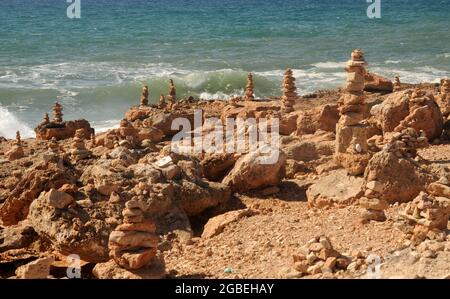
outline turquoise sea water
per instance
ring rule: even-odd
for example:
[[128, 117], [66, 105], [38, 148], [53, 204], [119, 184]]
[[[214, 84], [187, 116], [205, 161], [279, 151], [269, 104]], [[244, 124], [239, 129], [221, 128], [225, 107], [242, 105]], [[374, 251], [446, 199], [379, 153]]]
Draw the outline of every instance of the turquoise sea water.
[[255, 93], [257, 97], [279, 96], [282, 71], [288, 67], [293, 68], [301, 95], [319, 89], [341, 86], [345, 78], [343, 67], [353, 48], [359, 47], [365, 50], [370, 70], [391, 78], [398, 73], [404, 82], [438, 82], [439, 78], [450, 75], [450, 0], [381, 0], [381, 19], [369, 19], [366, 14], [368, 3], [364, 0], [151, 0], [81, 0], [81, 19], [69, 19], [66, 14], [66, 0], [0, 0], [0, 136], [12, 137], [19, 128], [25, 136], [33, 136], [32, 129], [57, 99], [63, 104], [65, 119], [86, 118], [99, 129], [115, 125], [130, 105], [138, 103], [141, 84], [149, 84], [151, 101], [156, 101], [160, 93], [167, 94], [168, 78], [174, 78], [179, 96], [191, 95], [204, 98], [225, 98], [230, 95], [243, 93], [247, 72], [252, 71], [255, 76]]

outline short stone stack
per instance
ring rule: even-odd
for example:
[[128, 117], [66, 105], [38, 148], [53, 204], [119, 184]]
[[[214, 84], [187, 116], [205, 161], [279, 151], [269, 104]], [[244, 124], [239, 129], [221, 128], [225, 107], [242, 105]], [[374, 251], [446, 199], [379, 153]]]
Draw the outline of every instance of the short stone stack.
[[41, 124], [45, 125], [50, 123], [50, 121], [48, 113], [45, 113], [43, 119], [42, 123]]
[[361, 219], [363, 223], [370, 221], [386, 221], [386, 216], [384, 210], [386, 210], [389, 206], [388, 202], [382, 199], [380, 199], [382, 190], [381, 184], [377, 181], [371, 181], [366, 183], [364, 187], [365, 191], [363, 197], [359, 199], [359, 205], [366, 210], [361, 214]]
[[366, 69], [367, 64], [364, 58], [364, 54], [361, 50], [357, 49], [351, 53], [351, 59], [347, 63], [347, 80], [344, 93], [338, 102], [339, 106], [340, 118], [336, 128], [336, 144], [335, 161], [340, 165], [347, 169], [348, 173], [352, 175], [358, 175], [363, 173], [370, 157], [368, 153], [367, 136], [368, 126], [361, 123], [364, 119], [367, 108], [363, 92], [364, 88], [364, 78], [367, 72]]
[[7, 152], [5, 154], [8, 160], [11, 161], [19, 159], [24, 157], [25, 156], [22, 144], [21, 136], [19, 131], [16, 132], [16, 137], [12, 146], [10, 150]]
[[450, 198], [430, 195], [425, 192], [421, 192], [419, 195], [406, 205], [405, 209], [400, 214], [401, 216], [424, 228], [427, 230], [446, 230], [450, 214]]
[[254, 96], [254, 89], [253, 78], [252, 73], [248, 73], [247, 78], [247, 82], [246, 89], [244, 97], [245, 102], [246, 101], [252, 101], [255, 99]]
[[284, 74], [283, 82], [282, 84], [282, 88], [283, 94], [281, 98], [281, 111], [284, 113], [289, 113], [295, 110], [293, 107], [297, 98], [297, 89], [295, 85], [295, 78], [293, 77], [293, 73], [291, 69], [287, 69]]
[[47, 144], [47, 147], [50, 153], [51, 152], [53, 154], [59, 155], [60, 151], [60, 147], [58, 142], [56, 138], [54, 137], [50, 139]]
[[56, 102], [52, 108], [53, 112], [53, 122], [59, 123], [63, 122], [63, 115], [62, 111], [63, 109], [61, 105], [57, 102]]
[[325, 236], [316, 236], [300, 248], [300, 253], [293, 255], [294, 265], [294, 269], [302, 275], [314, 275], [323, 273], [332, 273], [338, 270], [345, 270], [352, 260], [344, 256], [334, 249], [329, 239]]
[[395, 80], [393, 84], [393, 91], [396, 92], [402, 90], [400, 79], [401, 78], [397, 75], [396, 77], [395, 75]]
[[167, 105], [165, 101], [165, 98], [163, 94], [161, 94], [159, 99], [158, 108], [160, 109], [164, 109], [168, 106]]
[[134, 199], [126, 202], [123, 212], [124, 219], [123, 224], [119, 225], [110, 235], [109, 240], [109, 244], [110, 256], [119, 266], [129, 270], [138, 269], [143, 267], [150, 263], [151, 259], [156, 256], [159, 238], [155, 231], [156, 231], [154, 222], [149, 220], [144, 220], [144, 213], [148, 207], [144, 202]]
[[134, 147], [138, 142], [138, 130], [126, 119], [122, 119], [120, 123], [120, 125], [118, 129], [119, 136], [121, 140], [119, 143], [122, 146], [130, 147]]
[[148, 106], [148, 98], [149, 94], [148, 87], [146, 84], [142, 89], [142, 93], [140, 99], [140, 105], [143, 106]]
[[397, 158], [415, 158], [417, 155], [417, 149], [424, 148], [430, 145], [429, 144], [427, 138], [424, 131], [417, 132], [414, 128], [406, 128], [399, 132], [395, 132], [390, 141], [384, 146], [383, 150], [394, 153]]
[[75, 135], [71, 143], [71, 145], [70, 154], [75, 161], [85, 159], [91, 156], [91, 152], [86, 148], [85, 141], [84, 130], [82, 129], [77, 129], [75, 133]]

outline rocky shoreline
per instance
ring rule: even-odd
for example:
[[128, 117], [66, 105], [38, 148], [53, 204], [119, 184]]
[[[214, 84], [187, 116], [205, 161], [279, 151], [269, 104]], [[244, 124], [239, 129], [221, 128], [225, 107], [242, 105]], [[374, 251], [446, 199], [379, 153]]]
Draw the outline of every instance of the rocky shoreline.
[[[347, 66], [347, 82], [343, 88], [321, 91], [298, 97], [292, 72], [288, 68], [283, 79], [283, 95], [278, 99], [255, 99], [253, 77], [249, 74], [244, 96], [222, 101], [205, 101], [193, 98], [177, 99], [175, 83], [170, 80], [167, 101], [162, 94], [157, 104], [149, 104], [150, 90], [144, 85], [139, 103], [126, 111], [119, 127], [97, 135], [87, 120], [63, 120], [63, 107], [55, 103], [51, 120], [47, 113], [36, 129], [36, 138], [21, 140], [19, 131], [15, 140], [0, 139], [0, 278], [62, 278], [77, 270], [82, 278], [178, 278], [195, 277], [220, 278], [377, 278], [368, 274], [377, 265], [381, 267], [377, 277], [440, 278], [450, 276], [450, 239], [448, 235], [450, 208], [450, 80], [444, 78], [440, 84], [404, 84], [397, 77], [395, 83], [367, 71], [363, 51], [354, 50]], [[208, 118], [225, 125], [228, 119], [269, 120], [273, 137], [275, 120], [279, 122], [279, 141], [276, 162], [267, 164], [261, 162], [266, 153], [262, 149], [273, 151], [271, 145], [254, 149], [249, 141], [240, 152], [175, 152], [173, 139], [180, 130], [172, 125], [176, 119], [183, 119], [193, 128], [189, 133], [194, 144], [215, 129], [205, 124]], [[201, 129], [195, 127], [195, 113], [202, 110]], [[243, 131], [245, 136], [251, 134], [250, 126]]]

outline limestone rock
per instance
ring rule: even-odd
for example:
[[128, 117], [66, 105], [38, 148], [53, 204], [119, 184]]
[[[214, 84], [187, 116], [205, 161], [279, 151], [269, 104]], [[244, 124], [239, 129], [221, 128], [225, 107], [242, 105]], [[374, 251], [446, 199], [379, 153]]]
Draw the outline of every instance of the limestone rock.
[[214, 217], [209, 219], [205, 226], [202, 234], [202, 238], [210, 238], [215, 236], [221, 233], [225, 227], [231, 223], [239, 221], [242, 218], [251, 216], [255, 214], [255, 211], [248, 209], [237, 210], [228, 212]]
[[[308, 203], [311, 206], [319, 207], [338, 205], [349, 205], [362, 195], [362, 188], [364, 181], [362, 178], [350, 176], [345, 172], [347, 171], [341, 169], [341, 170], [332, 171], [329, 175], [321, 178], [308, 188], [306, 192]], [[333, 185], [333, 189], [329, 187]]]
[[380, 193], [379, 198], [388, 202], [388, 203], [401, 202], [406, 202], [411, 200], [418, 195], [420, 191], [425, 190], [426, 185], [432, 180], [432, 177], [427, 174], [408, 159], [400, 159], [393, 153], [385, 151], [382, 151], [375, 154], [370, 160], [364, 174], [364, 178], [366, 182], [375, 181], [379, 182], [377, 188], [382, 190]]
[[399, 131], [405, 127], [410, 127], [418, 131], [423, 130], [428, 140], [432, 140], [440, 136], [443, 128], [443, 120], [442, 115], [438, 106], [431, 95], [424, 95], [415, 93], [409, 89], [404, 91], [394, 93], [386, 98], [382, 103], [372, 108], [371, 112], [374, 118], [384, 133], [395, 131], [399, 125], [403, 125], [396, 130]]
[[44, 257], [46, 258], [41, 258], [20, 267], [16, 269], [16, 274], [17, 278], [22, 279], [45, 279], [49, 278], [50, 272], [50, 267], [55, 258], [49, 257]]
[[276, 185], [280, 183], [285, 174], [286, 155], [277, 148], [271, 146], [265, 145], [252, 152], [249, 153], [239, 158], [234, 167], [227, 176], [223, 179], [223, 183], [231, 187], [232, 191], [239, 192], [243, 192], [259, 188]]
[[162, 259], [155, 258], [152, 262], [141, 268], [132, 270], [123, 269], [112, 260], [105, 263], [100, 263], [96, 264], [93, 270], [94, 276], [99, 279], [159, 279], [164, 278], [166, 274], [165, 269], [164, 261]]
[[365, 91], [374, 92], [386, 92], [388, 93], [393, 91], [393, 85], [392, 81], [379, 75], [372, 73], [368, 72], [365, 77], [364, 88]]
[[61, 191], [54, 189], [50, 189], [46, 194], [49, 205], [55, 208], [59, 209], [63, 209], [68, 206], [68, 205], [74, 201], [74, 199], [71, 195]]

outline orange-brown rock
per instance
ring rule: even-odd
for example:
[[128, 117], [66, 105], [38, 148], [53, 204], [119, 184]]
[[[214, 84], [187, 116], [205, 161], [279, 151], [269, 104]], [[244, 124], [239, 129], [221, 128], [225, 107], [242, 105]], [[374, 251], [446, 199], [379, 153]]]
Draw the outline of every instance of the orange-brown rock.
[[440, 81], [440, 92], [438, 96], [437, 95], [436, 100], [439, 106], [444, 117], [448, 117], [450, 114], [450, 79], [445, 78]]
[[87, 120], [81, 119], [80, 120], [66, 121], [59, 123], [52, 121], [46, 124], [42, 124], [38, 125], [35, 129], [37, 139], [48, 140], [54, 138], [57, 140], [61, 140], [71, 138], [75, 136], [75, 132], [79, 129], [83, 129], [85, 136], [90, 136], [94, 131], [90, 124]]
[[336, 125], [339, 119], [339, 112], [336, 105], [331, 105], [327, 104], [313, 109], [300, 112], [297, 119], [297, 135], [306, 134], [314, 134], [314, 132], [320, 129], [325, 131], [334, 132], [336, 131]]
[[431, 141], [440, 136], [443, 129], [443, 118], [439, 108], [431, 94], [427, 94], [420, 90], [406, 90], [400, 92], [394, 93], [386, 98], [381, 104], [372, 107], [371, 112], [375, 121], [384, 133], [396, 131], [398, 132], [407, 127], [411, 127], [418, 132], [423, 130], [427, 138]]
[[379, 75], [373, 73], [367, 72], [367, 73], [364, 78], [365, 79], [364, 88], [365, 91], [374, 92], [383, 92], [388, 93], [393, 91], [394, 87], [392, 81]]
[[148, 104], [148, 98], [149, 94], [148, 87], [146, 84], [142, 89], [142, 93], [140, 99], [140, 105], [143, 106], [147, 106]]

